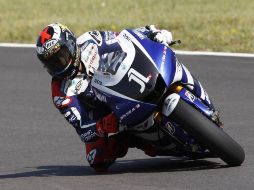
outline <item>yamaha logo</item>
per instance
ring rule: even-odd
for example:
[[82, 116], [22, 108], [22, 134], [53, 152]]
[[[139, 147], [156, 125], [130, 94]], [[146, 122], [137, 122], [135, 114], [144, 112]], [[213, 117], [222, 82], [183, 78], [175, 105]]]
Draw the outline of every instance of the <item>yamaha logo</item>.
[[175, 127], [169, 122], [168, 121], [165, 125], [166, 128], [168, 129], [169, 133], [173, 135], [175, 132]]
[[82, 86], [82, 80], [80, 80], [75, 87], [75, 93], [77, 94], [81, 88]]

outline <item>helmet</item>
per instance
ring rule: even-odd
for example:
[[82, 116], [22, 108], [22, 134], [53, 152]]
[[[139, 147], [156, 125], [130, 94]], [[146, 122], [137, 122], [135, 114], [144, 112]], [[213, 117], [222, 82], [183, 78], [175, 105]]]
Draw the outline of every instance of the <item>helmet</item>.
[[66, 27], [59, 23], [54, 23], [49, 25], [41, 31], [37, 40], [36, 48], [37, 56], [47, 70], [49, 74], [55, 77], [60, 78], [74, 78], [77, 74], [79, 69], [80, 61], [80, 55], [79, 48], [76, 42], [76, 38], [73, 32], [72, 32]]

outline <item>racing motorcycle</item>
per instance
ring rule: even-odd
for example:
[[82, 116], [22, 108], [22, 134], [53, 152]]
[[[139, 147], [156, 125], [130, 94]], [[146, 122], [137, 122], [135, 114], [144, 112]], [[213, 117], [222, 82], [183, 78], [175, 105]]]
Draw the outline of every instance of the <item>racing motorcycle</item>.
[[[91, 83], [92, 89], [98, 99], [110, 107], [119, 120], [119, 130], [127, 132], [139, 137], [148, 143], [156, 147], [161, 151], [160, 155], [167, 156], [185, 156], [195, 159], [213, 157], [219, 157], [230, 166], [237, 166], [241, 165], [245, 158], [245, 154], [243, 148], [224, 131], [219, 122], [214, 119], [216, 111], [207, 105], [188, 88], [186, 84], [179, 82], [174, 82], [175, 77], [181, 68], [181, 64], [170, 47], [153, 41], [146, 37], [140, 32], [136, 30], [126, 29], [120, 33], [117, 39], [123, 51], [118, 54], [118, 59], [108, 68], [106, 72], [96, 71]], [[169, 45], [176, 43], [175, 41]]]

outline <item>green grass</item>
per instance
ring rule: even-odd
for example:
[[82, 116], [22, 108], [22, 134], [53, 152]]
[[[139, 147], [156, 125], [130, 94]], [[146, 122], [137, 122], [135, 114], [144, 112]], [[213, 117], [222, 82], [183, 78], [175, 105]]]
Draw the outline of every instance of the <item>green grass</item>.
[[176, 49], [193, 50], [218, 51], [235, 52], [249, 52], [254, 53], [254, 4], [253, 0], [43, 0], [39, 1], [35, 0], [0, 0], [0, 42], [14, 42], [35, 43], [38, 34], [47, 24], [58, 21], [67, 26], [78, 35], [89, 30], [109, 30], [118, 31], [127, 28], [134, 28], [150, 24], [154, 24], [161, 28], [171, 30], [175, 39], [181, 39], [183, 43]]

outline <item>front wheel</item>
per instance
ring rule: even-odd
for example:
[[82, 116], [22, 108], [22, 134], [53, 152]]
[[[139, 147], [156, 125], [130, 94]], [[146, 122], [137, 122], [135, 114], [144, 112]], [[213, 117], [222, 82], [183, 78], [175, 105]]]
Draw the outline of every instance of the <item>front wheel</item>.
[[245, 154], [243, 148], [227, 134], [223, 130], [218, 127], [211, 121], [194, 108], [187, 103], [181, 99], [179, 99], [179, 102], [170, 116], [170, 119], [181, 125], [184, 130], [195, 139], [202, 145], [207, 148], [214, 153], [229, 165], [232, 166], [237, 166], [241, 165], [245, 158]]

